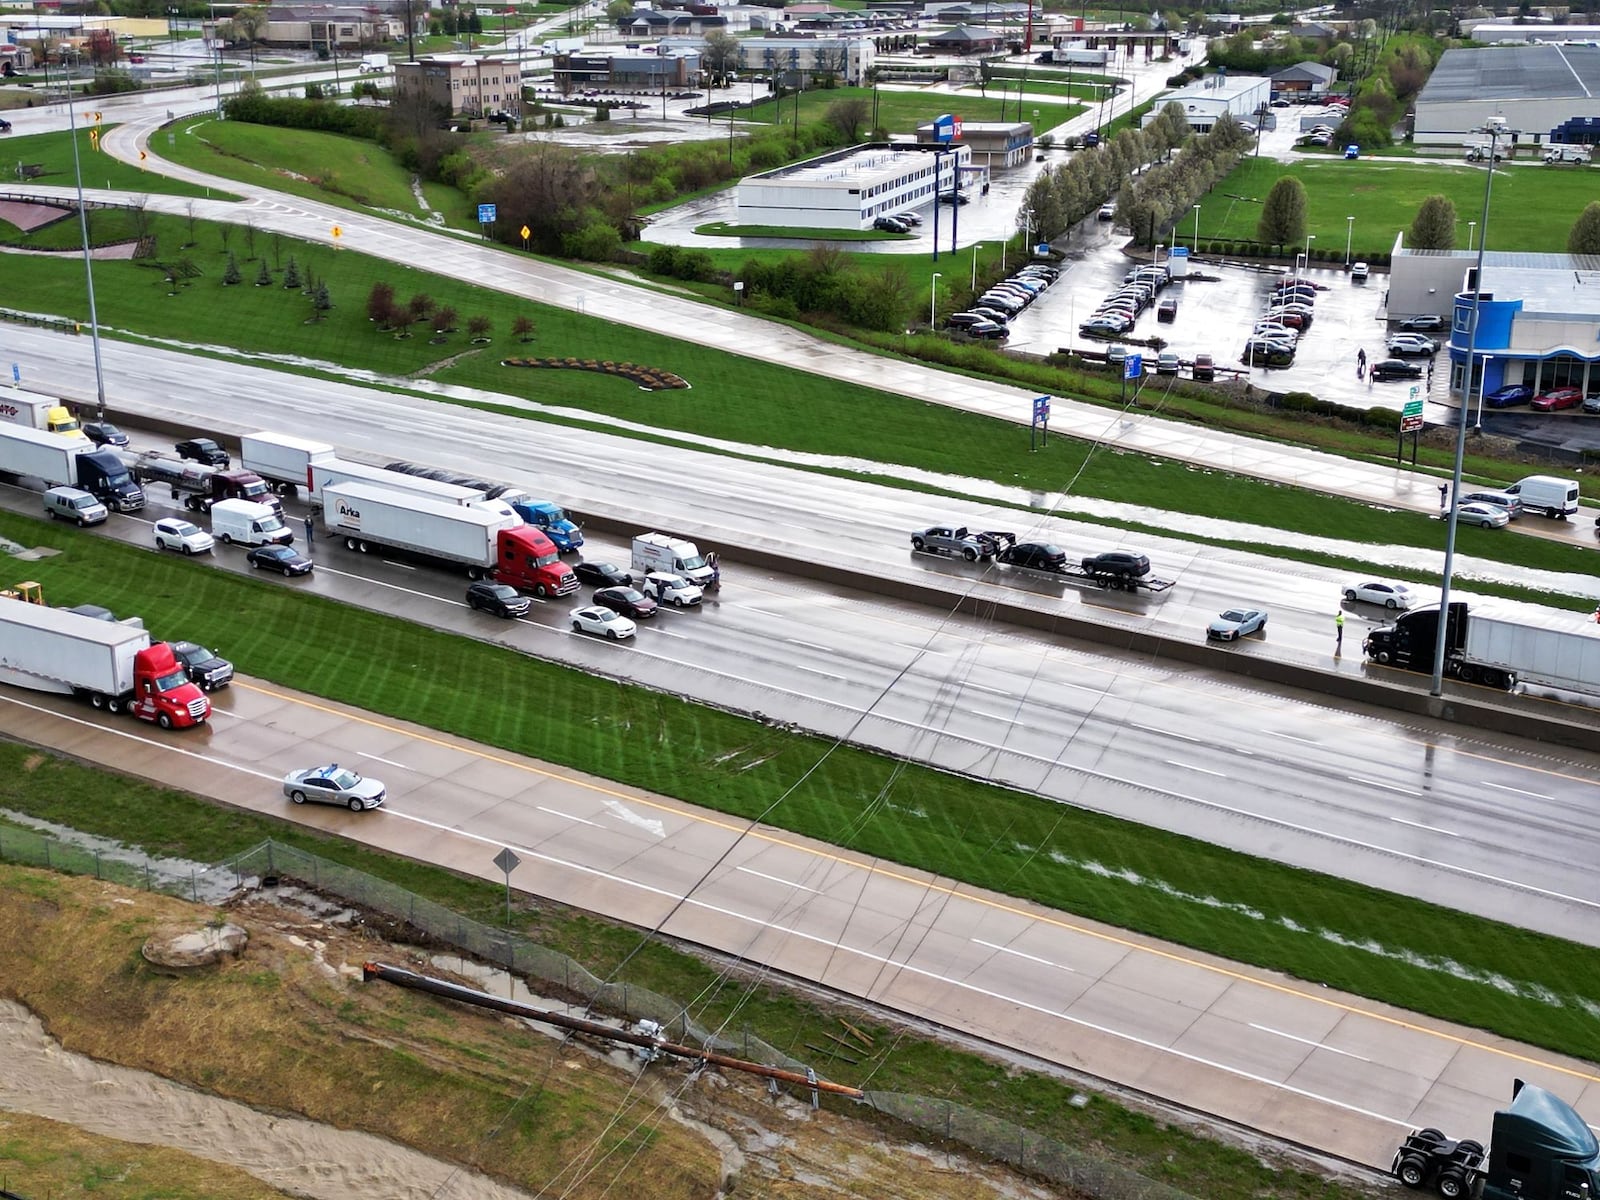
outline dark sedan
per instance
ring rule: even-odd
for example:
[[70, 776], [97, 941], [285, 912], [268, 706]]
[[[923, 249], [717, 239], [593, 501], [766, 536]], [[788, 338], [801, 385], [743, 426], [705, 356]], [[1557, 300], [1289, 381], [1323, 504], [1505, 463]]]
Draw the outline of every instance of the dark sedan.
[[509, 585], [485, 580], [471, 583], [466, 590], [466, 602], [469, 608], [486, 612], [503, 618], [514, 619], [526, 616], [531, 607], [531, 601]]
[[1059, 571], [1066, 565], [1066, 554], [1060, 547], [1046, 543], [1021, 543], [1010, 547], [1001, 554], [1001, 561], [1017, 566], [1049, 571]]
[[612, 587], [597, 590], [593, 596], [594, 603], [626, 616], [636, 619], [655, 617], [658, 606], [656, 602], [633, 587]]
[[1513, 385], [1500, 388], [1483, 395], [1483, 404], [1490, 408], [1497, 409], [1510, 407], [1528, 403], [1533, 397], [1533, 388], [1523, 385]]
[[129, 445], [129, 437], [111, 422], [85, 422], [82, 428], [87, 438], [97, 446], [125, 447]]
[[573, 564], [573, 570], [580, 583], [600, 587], [627, 587], [633, 583], [631, 574], [611, 562], [595, 562], [585, 561]]
[[1423, 368], [1417, 364], [1397, 359], [1388, 359], [1377, 362], [1370, 367], [1371, 377], [1377, 381], [1393, 379], [1418, 379], [1422, 377]]
[[314, 563], [287, 545], [268, 545], [251, 549], [246, 556], [247, 561], [253, 568], [277, 571], [286, 577], [306, 575], [313, 570]]

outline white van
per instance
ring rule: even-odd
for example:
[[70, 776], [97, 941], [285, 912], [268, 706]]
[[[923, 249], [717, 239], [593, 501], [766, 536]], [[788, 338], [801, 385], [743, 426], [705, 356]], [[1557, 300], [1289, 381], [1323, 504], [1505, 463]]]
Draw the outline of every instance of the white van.
[[681, 576], [704, 588], [713, 578], [713, 569], [700, 554], [694, 543], [655, 532], [639, 534], [633, 539], [632, 568], [640, 573], [657, 572]]
[[229, 499], [213, 504], [211, 511], [213, 537], [227, 544], [239, 544], [252, 547], [270, 544], [292, 545], [293, 535], [273, 508], [266, 504], [237, 499]]
[[102, 523], [108, 519], [108, 511], [104, 504], [92, 494], [84, 490], [68, 486], [57, 486], [45, 491], [43, 501], [44, 510], [51, 519], [59, 518], [73, 521], [80, 526]]
[[1509, 494], [1518, 497], [1524, 512], [1539, 513], [1560, 520], [1577, 513], [1579, 505], [1580, 489], [1577, 481], [1549, 476], [1529, 476], [1504, 489]]

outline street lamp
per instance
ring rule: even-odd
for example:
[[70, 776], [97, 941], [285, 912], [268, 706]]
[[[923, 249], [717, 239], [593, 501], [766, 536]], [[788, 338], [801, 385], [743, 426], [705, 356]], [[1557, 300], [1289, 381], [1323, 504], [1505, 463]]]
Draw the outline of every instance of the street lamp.
[[1472, 252], [1474, 246], [1475, 236], [1475, 229], [1478, 221], [1469, 221], [1469, 240], [1468, 253]]
[[1194, 236], [1190, 253], [1198, 255], [1198, 240], [1200, 224], [1201, 205], [1197, 203], [1192, 206], [1195, 216], [1195, 227]]
[[1316, 238], [1316, 234], [1307, 234], [1304, 253], [1304, 269], [1309, 270], [1309, 256], [1310, 242]]
[[1353, 224], [1354, 216], [1347, 216], [1347, 241], [1346, 258], [1345, 263], [1348, 270], [1351, 262], [1351, 252], [1353, 233]]
[[1152, 263], [1153, 266], [1160, 266], [1160, 251], [1164, 248], [1164, 244], [1156, 244], [1153, 254]]
[[932, 281], [930, 293], [930, 329], [934, 325], [936, 317], [937, 287], [937, 282], [943, 276], [938, 271], [932, 274]]
[[[1487, 236], [1487, 225], [1498, 136], [1515, 134], [1499, 116], [1490, 119], [1483, 129], [1490, 137], [1483, 204], [1480, 219], [1485, 228], [1485, 238], [1477, 245], [1467, 343], [1465, 350], [1466, 373], [1453, 462], [1451, 501], [1449, 509], [1439, 611], [1441, 615], [1436, 636], [1430, 694], [1436, 697], [1442, 695], [1442, 687], [1446, 636], [1451, 624], [1448, 618], [1468, 415], [1483, 285], [1482, 277]], [[1487, 358], [1484, 369], [1485, 379], [1487, 372]], [[1458, 325], [1453, 318], [1452, 330]]]
[[1030, 207], [1024, 207], [1019, 214], [1024, 219], [1025, 231], [1025, 252], [1031, 259], [1032, 250], [1031, 221], [1033, 213]]

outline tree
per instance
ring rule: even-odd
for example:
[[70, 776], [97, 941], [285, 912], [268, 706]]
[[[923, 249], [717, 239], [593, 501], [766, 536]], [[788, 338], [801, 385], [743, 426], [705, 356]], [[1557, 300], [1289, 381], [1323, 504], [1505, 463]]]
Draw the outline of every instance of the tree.
[[1275, 183], [1266, 198], [1257, 228], [1257, 239], [1267, 245], [1279, 247], [1302, 240], [1306, 234], [1306, 196], [1304, 187], [1300, 180], [1291, 176], [1283, 176]]
[[325, 281], [319, 281], [313, 295], [314, 318], [320, 321], [333, 306], [330, 291]]
[[1570, 254], [1600, 255], [1600, 201], [1590, 201], [1573, 225], [1568, 236], [1567, 249]]
[[838, 100], [830, 103], [825, 113], [825, 120], [837, 130], [845, 141], [852, 143], [858, 141], [860, 128], [870, 115], [870, 104], [863, 96]]
[[470, 339], [475, 343], [484, 343], [490, 340], [489, 335], [492, 328], [492, 320], [484, 315], [476, 315], [468, 319], [467, 327]]
[[392, 324], [395, 304], [395, 294], [392, 285], [382, 281], [377, 281], [371, 286], [366, 302], [366, 311], [369, 321], [386, 328]]
[[739, 40], [724, 30], [714, 28], [705, 35], [702, 56], [703, 71], [714, 80], [723, 82], [738, 68], [740, 59]]
[[283, 285], [285, 289], [297, 289], [301, 287], [301, 279], [300, 270], [295, 256], [290, 255], [284, 275]]
[[273, 281], [272, 276], [272, 272], [265, 259], [260, 259], [258, 274], [255, 282], [255, 286], [260, 287], [270, 287]]
[[432, 317], [432, 326], [436, 334], [443, 335], [455, 331], [458, 318], [457, 310], [449, 306], [445, 306], [436, 310]]
[[1454, 204], [1448, 197], [1436, 194], [1425, 199], [1419, 208], [1408, 235], [1408, 248], [1418, 250], [1452, 250], [1455, 244], [1457, 219]]
[[[514, 320], [512, 326], [512, 332], [521, 342], [528, 342], [534, 340], [536, 329], [534, 321], [526, 315], [519, 315]], [[1591, 207], [1600, 208], [1600, 201]]]
[[422, 322], [428, 320], [437, 309], [437, 302], [429, 295], [425, 293], [417, 293], [412, 296], [407, 303], [408, 316], [412, 322]]
[[222, 278], [222, 282], [224, 286], [236, 285], [242, 281], [242, 275], [237, 258], [234, 253], [230, 251]]

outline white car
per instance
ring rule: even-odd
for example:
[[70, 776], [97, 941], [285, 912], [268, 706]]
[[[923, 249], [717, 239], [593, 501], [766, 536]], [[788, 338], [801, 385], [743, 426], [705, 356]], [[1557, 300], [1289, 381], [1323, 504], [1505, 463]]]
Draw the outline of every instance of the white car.
[[214, 551], [214, 540], [211, 534], [201, 529], [192, 523], [178, 518], [164, 518], [154, 523], [154, 540], [157, 548], [175, 550], [187, 555]]
[[1345, 587], [1343, 593], [1344, 599], [1349, 602], [1360, 602], [1381, 605], [1390, 610], [1409, 609], [1416, 601], [1416, 595], [1403, 583], [1383, 581], [1368, 581]]
[[1466, 502], [1457, 507], [1458, 521], [1462, 524], [1474, 525], [1484, 528], [1503, 528], [1511, 519], [1507, 510], [1482, 502]]
[[679, 608], [700, 604], [703, 594], [701, 588], [674, 574], [666, 573], [647, 572], [640, 586], [645, 595], [652, 597], [660, 604], [671, 604]]
[[1434, 340], [1423, 335], [1412, 333], [1395, 334], [1388, 339], [1387, 346], [1389, 353], [1397, 355], [1407, 355], [1430, 356], [1436, 353], [1438, 346]]
[[575, 610], [572, 615], [572, 627], [575, 632], [584, 632], [603, 636], [609, 640], [618, 640], [635, 636], [637, 628], [633, 620], [605, 607], [591, 606]]

